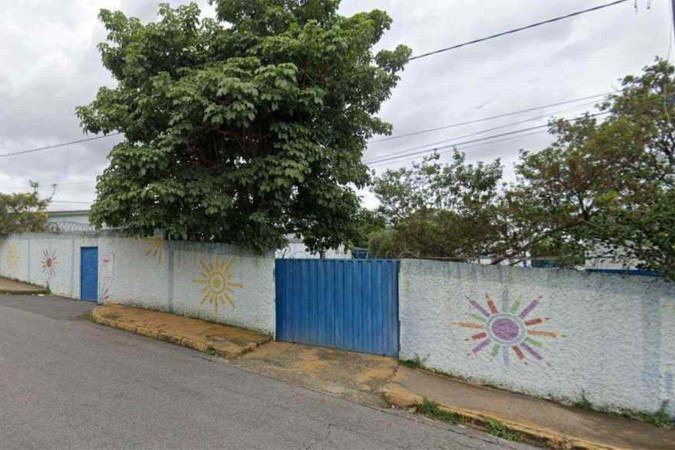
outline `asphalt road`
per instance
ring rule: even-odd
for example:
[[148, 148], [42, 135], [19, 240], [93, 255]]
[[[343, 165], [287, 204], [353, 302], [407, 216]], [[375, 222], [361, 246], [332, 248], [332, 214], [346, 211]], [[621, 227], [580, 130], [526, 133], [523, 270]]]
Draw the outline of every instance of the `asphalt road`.
[[89, 303], [50, 297], [0, 296], [0, 448], [412, 448], [491, 448], [520, 447], [478, 432], [431, 421], [406, 413], [374, 409], [345, 401], [237, 368], [224, 361], [215, 361], [198, 352], [99, 325], [77, 318], [94, 306]]

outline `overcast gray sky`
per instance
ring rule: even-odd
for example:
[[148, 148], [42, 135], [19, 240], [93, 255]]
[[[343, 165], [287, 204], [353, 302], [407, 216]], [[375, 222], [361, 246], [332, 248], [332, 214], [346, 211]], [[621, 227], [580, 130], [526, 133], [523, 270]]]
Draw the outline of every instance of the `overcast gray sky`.
[[[619, 86], [618, 80], [626, 74], [637, 73], [657, 56], [666, 57], [672, 35], [669, 0], [638, 0], [636, 12], [633, 1], [577, 17], [409, 63], [396, 90], [381, 111], [382, 117], [394, 124], [394, 135], [401, 134], [607, 92]], [[112, 85], [112, 79], [101, 66], [96, 44], [106, 36], [96, 17], [100, 8], [118, 9], [148, 21], [154, 18], [158, 2], [147, 0], [28, 0], [3, 3], [0, 23], [0, 154], [84, 138], [74, 115], [75, 106], [90, 103], [100, 85]], [[342, 0], [343, 15], [376, 8], [387, 10], [395, 22], [380, 44], [384, 49], [404, 42], [418, 54], [609, 2], [609, 0], [415, 0]], [[116, 139], [109, 139], [13, 157], [0, 158], [0, 192], [25, 191], [29, 180], [39, 181], [46, 196], [50, 192], [49, 184], [58, 184], [52, 209], [85, 209], [95, 196], [95, 178], [106, 167], [106, 156]], [[547, 114], [573, 118], [591, 107], [587, 101], [391, 141], [371, 143], [364, 159], [369, 162], [402, 151]], [[509, 175], [519, 149], [539, 150], [551, 140], [544, 132], [491, 144], [477, 143], [464, 147], [470, 161], [502, 158]], [[469, 140], [547, 123], [546, 117], [463, 139]], [[378, 172], [413, 162], [406, 159], [374, 166]], [[363, 192], [366, 205], [375, 204], [370, 194]], [[206, 1], [198, 1], [209, 15], [211, 10]], [[174, 6], [188, 1], [172, 0]]]

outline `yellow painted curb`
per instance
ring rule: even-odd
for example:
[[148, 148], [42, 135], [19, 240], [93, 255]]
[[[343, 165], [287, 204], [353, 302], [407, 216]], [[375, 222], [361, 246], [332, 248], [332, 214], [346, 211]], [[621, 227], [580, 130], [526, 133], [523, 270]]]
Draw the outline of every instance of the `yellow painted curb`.
[[213, 343], [193, 339], [183, 336], [162, 331], [155, 330], [140, 326], [137, 326], [123, 321], [110, 319], [103, 316], [97, 307], [91, 312], [91, 316], [95, 322], [107, 326], [138, 334], [155, 339], [175, 344], [194, 349], [201, 352], [205, 352], [210, 350], [225, 358], [235, 358], [251, 351], [260, 346], [254, 343], [239, 347], [233, 345], [228, 343]]
[[[461, 423], [484, 430], [488, 421], [498, 421], [503, 424], [511, 431], [522, 434], [536, 442], [543, 443], [553, 448], [596, 450], [625, 450], [619, 447], [610, 446], [575, 437], [565, 436], [556, 431], [541, 427], [536, 427], [531, 424], [518, 422], [497, 415], [455, 407], [451, 407], [444, 405], [438, 405], [440, 410], [459, 416]], [[422, 397], [397, 384], [393, 383], [387, 387], [383, 393], [385, 399], [390, 405], [404, 409], [409, 409], [415, 407], [425, 401]]]

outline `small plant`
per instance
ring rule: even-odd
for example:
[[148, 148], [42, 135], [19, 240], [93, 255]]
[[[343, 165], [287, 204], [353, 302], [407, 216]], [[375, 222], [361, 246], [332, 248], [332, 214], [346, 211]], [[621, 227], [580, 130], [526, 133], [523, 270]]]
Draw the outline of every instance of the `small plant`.
[[415, 369], [422, 368], [424, 367], [424, 363], [426, 361], [418, 355], [417, 355], [412, 359], [404, 360], [406, 359], [399, 360], [399, 364], [402, 366]]
[[591, 402], [588, 399], [585, 394], [586, 393], [582, 391], [581, 398], [573, 404], [574, 407], [582, 410], [589, 411], [595, 411], [595, 409]]
[[583, 410], [623, 416], [631, 419], [640, 421], [664, 428], [671, 428], [673, 424], [667, 411], [667, 404], [665, 401], [659, 410], [651, 413], [626, 410], [622, 410], [618, 412], [596, 407], [589, 401], [583, 392], [580, 399], [571, 405], [577, 408]]
[[213, 348], [209, 348], [203, 352], [208, 356], [212, 356], [215, 357], [220, 355], [213, 349]]
[[666, 409], [666, 404], [665, 402], [658, 411], [651, 413], [645, 413], [643, 412], [627, 414], [629, 417], [660, 427], [667, 428], [671, 428], [673, 424], [668, 413]]
[[455, 424], [459, 423], [460, 417], [458, 414], [450, 412], [444, 410], [439, 407], [438, 403], [435, 402], [426, 398], [425, 398], [422, 403], [417, 405], [418, 412], [428, 417], [433, 419]]
[[88, 312], [84, 313], [79, 316], [78, 317], [79, 320], [88, 321], [93, 323], [97, 323], [94, 319], [92, 314], [90, 313], [92, 312]]
[[485, 426], [488, 433], [500, 438], [516, 442], [520, 442], [524, 440], [521, 433], [509, 430], [507, 426], [501, 422], [497, 420], [491, 419], [487, 419]]

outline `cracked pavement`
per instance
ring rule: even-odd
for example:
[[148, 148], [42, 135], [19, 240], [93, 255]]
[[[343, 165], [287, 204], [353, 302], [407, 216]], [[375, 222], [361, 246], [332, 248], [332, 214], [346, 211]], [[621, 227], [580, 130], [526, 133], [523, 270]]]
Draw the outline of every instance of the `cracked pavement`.
[[506, 442], [477, 431], [431, 421], [419, 416], [361, 405], [241, 369], [225, 361], [209, 357], [196, 351], [88, 322], [77, 317], [93, 308], [94, 304], [52, 297], [0, 296], [0, 447], [5, 448], [398, 448], [527, 448], [523, 445]]

